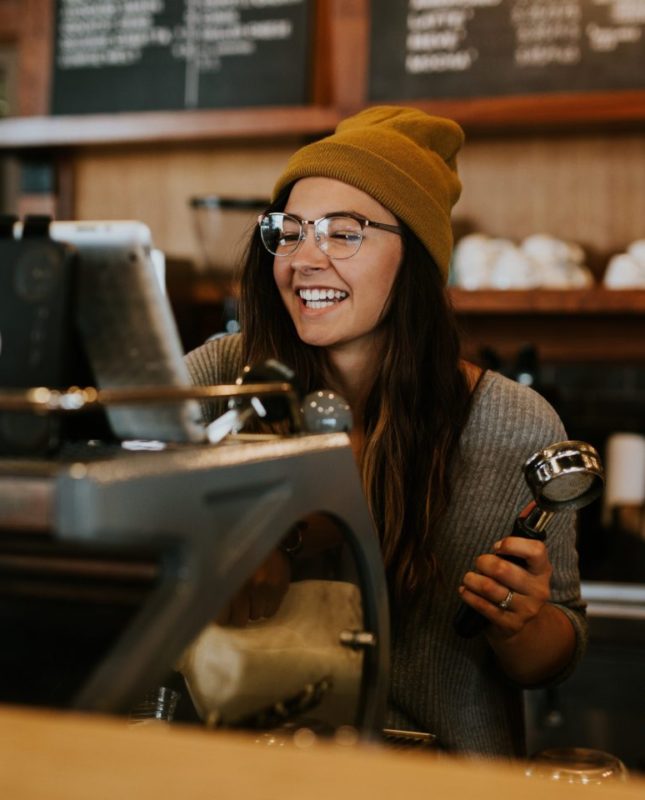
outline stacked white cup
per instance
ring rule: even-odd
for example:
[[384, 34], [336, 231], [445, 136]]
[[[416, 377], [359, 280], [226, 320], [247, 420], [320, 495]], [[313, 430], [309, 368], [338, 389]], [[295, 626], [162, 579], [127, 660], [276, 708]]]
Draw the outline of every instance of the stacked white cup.
[[630, 432], [619, 432], [611, 435], [607, 440], [606, 455], [606, 482], [604, 498], [605, 509], [609, 515], [613, 509], [622, 508], [640, 509], [641, 535], [645, 535], [643, 528], [645, 503], [645, 436]]

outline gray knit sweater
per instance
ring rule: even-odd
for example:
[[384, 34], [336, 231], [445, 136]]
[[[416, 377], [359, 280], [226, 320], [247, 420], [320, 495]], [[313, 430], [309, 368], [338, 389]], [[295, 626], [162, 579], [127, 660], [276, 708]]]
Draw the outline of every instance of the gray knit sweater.
[[[488, 756], [523, 756], [524, 746], [521, 690], [502, 673], [483, 635], [465, 641], [456, 635], [451, 624], [460, 603], [457, 589], [478, 554], [489, 551], [494, 541], [511, 532], [517, 513], [531, 498], [522, 473], [523, 462], [535, 451], [567, 437], [555, 412], [540, 395], [493, 372], [486, 372], [475, 393], [469, 419], [461, 437], [460, 454], [453, 467], [453, 490], [451, 506], [433, 538], [441, 575], [411, 609], [392, 619], [393, 633], [389, 726], [435, 733], [442, 745], [452, 750]], [[586, 637], [584, 606], [580, 599], [574, 514], [566, 512], [556, 515], [548, 531], [547, 543], [553, 568], [552, 601], [570, 618], [578, 637], [573, 660], [555, 682], [570, 674], [585, 649]], [[186, 356], [193, 381], [198, 384], [232, 382], [241, 370], [241, 339], [236, 334], [210, 342]], [[205, 417], [212, 418], [215, 409], [204, 406]]]

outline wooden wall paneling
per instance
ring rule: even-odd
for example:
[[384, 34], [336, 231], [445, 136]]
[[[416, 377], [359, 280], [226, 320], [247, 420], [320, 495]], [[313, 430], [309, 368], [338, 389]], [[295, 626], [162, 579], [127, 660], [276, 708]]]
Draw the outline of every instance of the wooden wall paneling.
[[288, 158], [299, 143], [294, 140], [266, 142], [240, 141], [234, 143], [142, 146], [84, 149], [74, 154], [75, 216], [80, 219], [106, 219], [129, 218], [140, 219], [151, 227], [155, 243], [171, 257], [199, 260], [199, 253], [189, 206], [189, 198], [194, 195], [215, 194], [243, 197], [269, 196], [276, 180]]

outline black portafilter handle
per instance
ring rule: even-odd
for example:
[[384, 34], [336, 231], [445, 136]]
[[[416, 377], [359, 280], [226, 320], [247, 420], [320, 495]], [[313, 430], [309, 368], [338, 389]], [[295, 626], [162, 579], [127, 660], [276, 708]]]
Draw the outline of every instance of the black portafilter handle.
[[[463, 638], [472, 638], [482, 632], [489, 622], [485, 617], [466, 603], [462, 603], [459, 608], [453, 620], [453, 626], [457, 634]], [[546, 537], [544, 531], [537, 531], [532, 528], [525, 517], [521, 515], [516, 518], [513, 530], [512, 536], [544, 541]], [[525, 568], [527, 564], [524, 558], [512, 555], [498, 554], [498, 557]]]
[[[290, 367], [275, 359], [268, 359], [260, 364], [244, 367], [242, 374], [235, 382], [241, 385], [250, 384], [272, 383], [277, 382], [288, 383], [293, 387], [295, 395], [301, 395], [296, 379], [295, 373]], [[265, 413], [262, 418], [266, 423], [279, 422], [292, 417], [292, 407], [288, 397], [284, 395], [267, 395], [252, 397], [252, 404], [260, 404]], [[229, 402], [229, 408], [239, 408], [248, 407], [249, 399], [234, 399]]]

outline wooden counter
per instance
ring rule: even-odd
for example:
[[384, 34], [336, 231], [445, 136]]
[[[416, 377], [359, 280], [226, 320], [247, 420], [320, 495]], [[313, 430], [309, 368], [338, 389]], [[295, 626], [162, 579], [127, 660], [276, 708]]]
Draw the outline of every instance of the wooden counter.
[[0, 793], [11, 800], [101, 800], [106, 799], [168, 800], [172, 798], [220, 800], [254, 798], [288, 800], [368, 799], [375, 800], [430, 798], [434, 800], [463, 799], [492, 800], [518, 796], [525, 800], [572, 798], [640, 799], [644, 796], [645, 782], [633, 778], [625, 783], [589, 788], [551, 783], [525, 777], [521, 766], [496, 766], [463, 762], [435, 755], [393, 752], [372, 746], [315, 745], [306, 749], [261, 746], [251, 739], [178, 726], [163, 729], [130, 727], [120, 720], [0, 707]]

